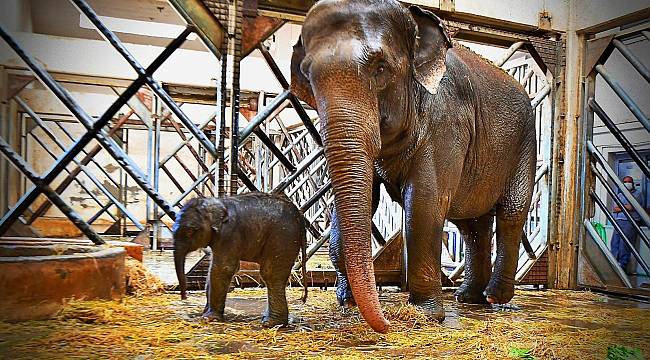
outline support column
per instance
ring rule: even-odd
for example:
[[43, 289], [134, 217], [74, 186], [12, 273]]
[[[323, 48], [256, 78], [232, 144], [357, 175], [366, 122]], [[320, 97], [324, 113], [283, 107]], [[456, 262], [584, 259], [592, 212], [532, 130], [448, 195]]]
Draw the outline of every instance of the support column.
[[[0, 138], [7, 138], [7, 133], [8, 123], [7, 118], [8, 112], [7, 91], [7, 75], [4, 66], [0, 66]], [[0, 181], [0, 217], [5, 214], [9, 207], [7, 195], [8, 191], [8, 182], [4, 181]], [[4, 158], [0, 156], [0, 179], [7, 179], [7, 172], [9, 165], [8, 161]]]
[[582, 230], [582, 216], [581, 196], [583, 181], [581, 166], [581, 151], [584, 141], [582, 132], [583, 126], [581, 115], [582, 84], [581, 73], [583, 58], [584, 38], [576, 33], [575, 24], [576, 11], [575, 4], [570, 4], [569, 29], [565, 35], [566, 45], [566, 61], [558, 61], [558, 74], [556, 82], [558, 88], [555, 99], [556, 109], [554, 131], [552, 187], [551, 192], [551, 215], [549, 237], [549, 253], [548, 288], [573, 289], [577, 286], [577, 258], [580, 234]]

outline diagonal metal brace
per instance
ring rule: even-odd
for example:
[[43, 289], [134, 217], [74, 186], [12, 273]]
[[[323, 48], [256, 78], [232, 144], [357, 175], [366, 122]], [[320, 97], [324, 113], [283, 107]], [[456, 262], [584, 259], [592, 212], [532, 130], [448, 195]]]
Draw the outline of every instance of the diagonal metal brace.
[[[179, 119], [190, 132], [208, 152], [213, 158], [217, 159], [217, 152], [215, 146], [208, 138], [185, 114], [158, 82], [153, 79], [152, 73], [147, 71], [133, 56], [126, 48], [112, 31], [109, 30], [99, 19], [97, 15], [92, 8], [90, 8], [86, 2], [82, 0], [70, 0], [93, 24], [102, 35], [123, 57], [136, 72], [141, 79], [142, 77], [152, 90]], [[196, 28], [189, 24], [185, 31], [196, 32]]]
[[[170, 217], [175, 218], [175, 211], [147, 182], [146, 175], [133, 163], [119, 146], [102, 130], [125, 103], [145, 83], [145, 77], [141, 76], [132, 83], [97, 121], [93, 122], [92, 118], [83, 110], [63, 87], [57, 82], [20, 47], [10, 35], [0, 25], [0, 35], [4, 40], [29, 67], [42, 83], [54, 93], [88, 131], [53, 165], [46, 175], [41, 178], [43, 183], [50, 184], [59, 174], [83, 149], [93, 138], [97, 139], [138, 184]], [[40, 188], [35, 186], [24, 194], [15, 206], [7, 212], [0, 222], [0, 235], [4, 234], [19, 217], [36, 199], [41, 192]], [[174, 39], [169, 45], [151, 64], [145, 74], [153, 74], [162, 64], [176, 49], [180, 47], [190, 33], [191, 29], [185, 29], [178, 38]]]
[[65, 202], [43, 179], [38, 176], [28, 163], [23, 160], [4, 139], [0, 138], [0, 150], [11, 163], [22, 173], [29, 178], [29, 180], [47, 196], [49, 200], [57, 206], [74, 224], [78, 228], [94, 243], [100, 245], [105, 243], [103, 239], [83, 220], [80, 215], [69, 206]]

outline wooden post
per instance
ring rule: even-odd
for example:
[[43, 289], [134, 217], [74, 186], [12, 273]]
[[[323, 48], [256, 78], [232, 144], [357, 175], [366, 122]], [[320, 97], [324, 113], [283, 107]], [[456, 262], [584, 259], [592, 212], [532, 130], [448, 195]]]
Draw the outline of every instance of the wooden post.
[[570, 31], [565, 35], [566, 45], [566, 61], [558, 61], [556, 81], [555, 106], [553, 164], [551, 199], [551, 216], [549, 234], [549, 255], [548, 288], [573, 289], [577, 287], [577, 254], [580, 235], [582, 231], [582, 210], [581, 201], [584, 182], [582, 177], [580, 153], [584, 142], [582, 129], [584, 125], [581, 115], [581, 72], [583, 59], [584, 37], [575, 33], [575, 31]]

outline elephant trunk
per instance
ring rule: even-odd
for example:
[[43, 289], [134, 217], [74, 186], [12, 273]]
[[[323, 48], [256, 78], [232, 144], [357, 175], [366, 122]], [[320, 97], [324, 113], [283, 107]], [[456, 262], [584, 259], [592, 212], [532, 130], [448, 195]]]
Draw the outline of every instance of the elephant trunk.
[[374, 171], [373, 162], [379, 150], [380, 145], [378, 128], [374, 129], [377, 111], [364, 111], [350, 110], [355, 108], [360, 109], [359, 105], [341, 106], [346, 100], [342, 100], [322, 112], [326, 119], [323, 131], [325, 155], [328, 162], [344, 249], [347, 274], [354, 298], [363, 317], [374, 330], [381, 333], [388, 333], [389, 323], [385, 318], [380, 306], [372, 262], [371, 245], [371, 196]]
[[181, 296], [181, 299], [185, 300], [187, 297], [187, 281], [185, 273], [185, 264], [186, 252], [181, 249], [175, 248], [174, 253], [174, 261], [176, 274], [178, 279]]

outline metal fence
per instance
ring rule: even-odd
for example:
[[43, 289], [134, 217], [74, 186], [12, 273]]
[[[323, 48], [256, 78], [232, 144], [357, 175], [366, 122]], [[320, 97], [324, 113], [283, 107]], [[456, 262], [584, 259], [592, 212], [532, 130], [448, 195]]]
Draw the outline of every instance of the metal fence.
[[[583, 264], [583, 268], [594, 270], [599, 281], [595, 282], [586, 276], [579, 277], [579, 283], [584, 286], [604, 288], [611, 291], [637, 294], [643, 292], [641, 279], [650, 276], [650, 258], [646, 255], [650, 245], [650, 238], [642, 227], [650, 228], [650, 216], [635, 197], [623, 184], [622, 180], [614, 169], [608, 155], [594, 137], [594, 126], [597, 122], [607, 130], [624, 153], [628, 155], [646, 179], [650, 178], [650, 166], [640, 153], [640, 143], [629, 137], [630, 132], [623, 131], [621, 117], [630, 118], [644, 134], [643, 138], [647, 139], [650, 131], [650, 122], [640, 106], [616, 77], [609, 65], [613, 54], [617, 53], [619, 59], [635, 70], [634, 83], [647, 85], [650, 81], [650, 72], [642, 60], [630, 49], [629, 44], [637, 42], [644, 45], [646, 50], [650, 40], [650, 32], [647, 23], [643, 26], [639, 26], [611, 35], [600, 36], [587, 41], [585, 58], [584, 109], [584, 119], [582, 177], [584, 181], [584, 190], [582, 194], [584, 229], [580, 243]], [[595, 225], [601, 221], [610, 224], [613, 228], [613, 235], [618, 233], [622, 242], [629, 247], [631, 258], [638, 265], [638, 269], [630, 270], [623, 268], [613, 251], [611, 242], [606, 241], [607, 233], [597, 229]], [[596, 92], [597, 85], [601, 85], [613, 91], [627, 113], [618, 112], [616, 117], [611, 116], [597, 99]], [[613, 207], [620, 207], [620, 213], [624, 215], [624, 220], [614, 219]], [[625, 222], [632, 226], [633, 232], [624, 232], [621, 225]], [[630, 79], [626, 79], [628, 86], [632, 84]]]

